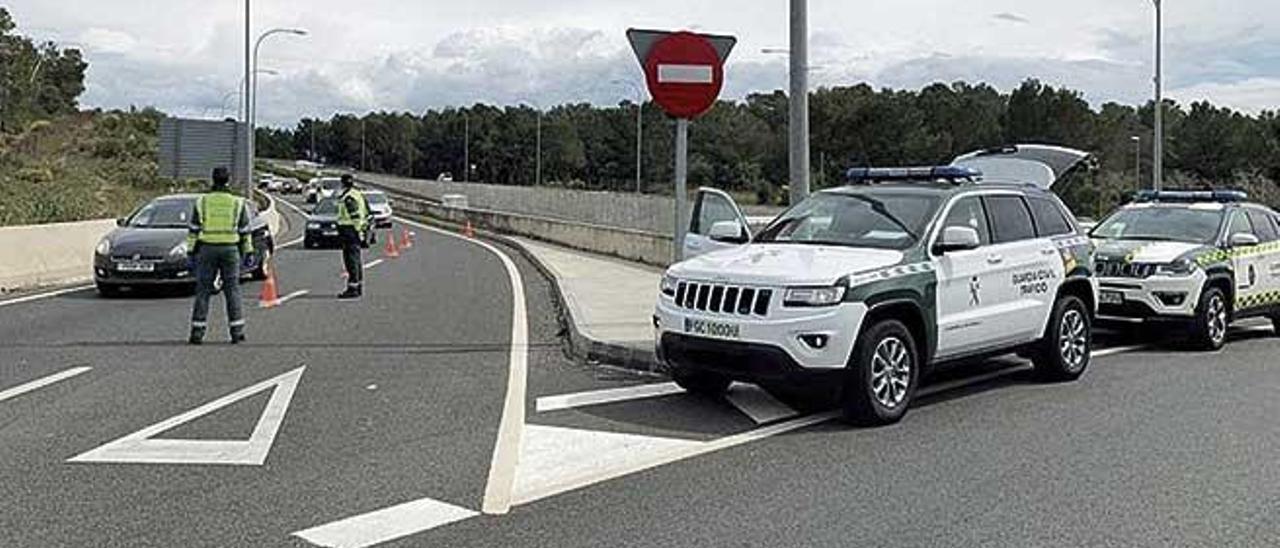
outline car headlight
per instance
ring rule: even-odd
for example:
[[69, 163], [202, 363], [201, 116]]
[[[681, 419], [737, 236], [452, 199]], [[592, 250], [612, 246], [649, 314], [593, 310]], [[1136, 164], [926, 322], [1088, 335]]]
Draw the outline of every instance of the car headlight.
[[111, 245], [111, 240], [105, 238], [100, 241], [95, 250], [97, 255], [105, 256], [110, 253]]
[[1180, 259], [1171, 263], [1157, 265], [1155, 271], [1156, 275], [1163, 276], [1187, 276], [1193, 274], [1197, 267], [1194, 261], [1187, 259]]
[[314, 230], [322, 228], [321, 227], [321, 223], [317, 222], [308, 222], [306, 226], [308, 230], [309, 229]]
[[664, 276], [661, 281], [660, 289], [663, 294], [669, 296], [675, 296], [677, 289], [678, 280], [671, 276]]
[[170, 250], [169, 255], [170, 259], [180, 259], [185, 258], [188, 252], [187, 243], [183, 242], [176, 245]]
[[784, 298], [784, 306], [801, 307], [815, 307], [834, 306], [843, 301], [847, 287], [842, 285], [826, 287], [795, 287], [787, 289]]

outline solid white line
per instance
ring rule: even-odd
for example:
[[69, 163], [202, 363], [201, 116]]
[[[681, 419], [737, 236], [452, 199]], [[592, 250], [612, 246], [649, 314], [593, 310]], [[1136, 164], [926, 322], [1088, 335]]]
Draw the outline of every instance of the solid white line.
[[[305, 225], [306, 219], [309, 215], [300, 208], [286, 200], [281, 199], [275, 202], [279, 204], [283, 204], [287, 206], [303, 217], [303, 231], [305, 234]], [[305, 236], [303, 236], [282, 244], [276, 246], [278, 249], [283, 248], [287, 248], [295, 246], [305, 241]]]
[[318, 546], [344, 548], [363, 548], [421, 532], [478, 515], [474, 511], [427, 498], [424, 498], [293, 533], [292, 534]]
[[386, 259], [379, 259], [372, 261], [363, 265], [363, 269], [371, 269], [380, 265], [384, 263]]
[[0, 402], [16, 397], [21, 395], [85, 373], [91, 370], [91, 367], [75, 367], [19, 386], [2, 391], [0, 391]]
[[1127, 346], [1108, 348], [1094, 351], [1091, 355], [1093, 359], [1106, 357], [1142, 350], [1148, 347], [1146, 345], [1135, 345], [1131, 346]]
[[277, 306], [285, 304], [289, 301], [309, 294], [311, 290], [299, 290], [280, 298], [277, 302]]
[[514, 262], [501, 250], [482, 240], [467, 238], [414, 221], [402, 218], [397, 219], [403, 223], [480, 246], [495, 254], [502, 262], [509, 276], [513, 296], [512, 327], [507, 388], [503, 411], [486, 486], [482, 510], [486, 514], [506, 514], [512, 506], [523, 427], [525, 422], [527, 385], [528, 341], [527, 312], [522, 278]]
[[659, 397], [674, 394], [682, 393], [685, 391], [673, 382], [650, 384], [561, 395], [541, 397], [536, 400], [535, 408], [537, 412], [545, 412], [605, 404]]
[[75, 287], [62, 289], [48, 292], [21, 297], [3, 301], [0, 301], [0, 307], [14, 305], [58, 296], [87, 290], [94, 289], [95, 285], [84, 285]]

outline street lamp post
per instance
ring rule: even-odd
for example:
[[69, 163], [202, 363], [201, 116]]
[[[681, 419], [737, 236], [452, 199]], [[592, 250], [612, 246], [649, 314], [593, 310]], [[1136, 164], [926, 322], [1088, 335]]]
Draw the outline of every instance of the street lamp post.
[[247, 105], [251, 92], [250, 88], [253, 69], [251, 53], [251, 0], [245, 0], [244, 7], [245, 16], [244, 21], [244, 64], [242, 101], [246, 104], [244, 115], [241, 120], [244, 125], [244, 133], [243, 140], [245, 148], [243, 159], [245, 163], [243, 175], [244, 193], [246, 197], [250, 197], [251, 193], [253, 174], [252, 158], [253, 130], [250, 126], [247, 114]]
[[790, 0], [790, 121], [789, 125], [790, 181], [790, 203], [794, 205], [807, 197], [810, 190], [810, 164], [808, 70], [808, 33], [807, 0]]
[[1155, 35], [1155, 75], [1154, 79], [1155, 93], [1154, 127], [1155, 135], [1153, 141], [1153, 188], [1157, 191], [1161, 190], [1163, 185], [1163, 147], [1164, 143], [1163, 122], [1163, 106], [1162, 27], [1162, 0], [1154, 0], [1156, 24]]
[[469, 113], [464, 110], [464, 166], [463, 183], [470, 183], [471, 164], [469, 158], [469, 146], [470, 132]]
[[[252, 175], [256, 158], [256, 128], [257, 78], [256, 71], [251, 71], [250, 76], [252, 84], [248, 97], [248, 120], [249, 170], [250, 175]], [[252, 56], [252, 62], [255, 70], [258, 64], [258, 53], [263, 41], [270, 36], [277, 34], [289, 34], [297, 36], [305, 36], [308, 32], [302, 29], [280, 28], [274, 28], [260, 34], [253, 47]]]
[[642, 190], [643, 138], [643, 117], [644, 95], [641, 87], [629, 80], [614, 80], [614, 84], [625, 85], [631, 88], [635, 91], [637, 100], [636, 133], [636, 163], [635, 170], [636, 192], [641, 194]]
[[536, 157], [535, 186], [542, 186], [542, 140], [543, 112], [541, 107], [532, 101], [526, 99], [522, 102], [532, 105], [537, 113], [536, 134], [535, 140], [536, 144]]
[[[246, 108], [245, 95], [237, 90], [236, 94], [239, 98], [239, 102], [238, 106], [237, 115], [240, 121], [248, 123], [250, 120], [250, 115]], [[259, 68], [254, 70], [255, 74], [279, 75], [276, 70]], [[243, 76], [236, 89], [238, 90], [245, 87], [245, 80]]]

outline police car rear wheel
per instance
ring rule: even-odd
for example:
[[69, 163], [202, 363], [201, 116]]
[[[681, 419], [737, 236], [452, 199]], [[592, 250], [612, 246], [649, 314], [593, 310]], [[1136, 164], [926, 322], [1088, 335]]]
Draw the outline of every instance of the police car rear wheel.
[[688, 392], [699, 395], [708, 396], [717, 396], [726, 392], [731, 384], [731, 380], [727, 378], [713, 373], [697, 371], [687, 371], [675, 368], [672, 372], [672, 377], [675, 383]]
[[1088, 311], [1083, 301], [1072, 295], [1063, 295], [1056, 303], [1043, 339], [1033, 357], [1033, 362], [1037, 376], [1046, 381], [1055, 382], [1072, 381], [1078, 379], [1087, 368], [1091, 360], [1092, 344], [1092, 331]]
[[884, 320], [870, 327], [860, 336], [847, 369], [842, 398], [842, 411], [845, 420], [853, 425], [876, 426], [895, 423], [905, 415], [913, 399], [918, 383], [920, 363], [915, 341], [908, 328], [898, 320]]
[[1203, 293], [1197, 311], [1197, 318], [1193, 326], [1193, 339], [1196, 347], [1201, 350], [1208, 351], [1220, 350], [1225, 345], [1229, 321], [1229, 313], [1225, 294], [1219, 287], [1207, 287]]

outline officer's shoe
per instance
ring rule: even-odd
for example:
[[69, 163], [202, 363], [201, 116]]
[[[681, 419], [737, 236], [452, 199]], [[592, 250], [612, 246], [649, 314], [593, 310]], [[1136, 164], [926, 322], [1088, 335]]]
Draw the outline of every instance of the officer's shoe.
[[344, 292], [338, 295], [338, 299], [348, 300], [352, 299], [356, 299], [361, 298], [362, 294], [361, 290], [352, 287], [348, 287]]
[[242, 333], [231, 333], [231, 344], [235, 345], [240, 344], [246, 342], [246, 336]]
[[203, 333], [196, 331], [192, 331], [187, 342], [191, 345], [201, 345], [203, 342]]

